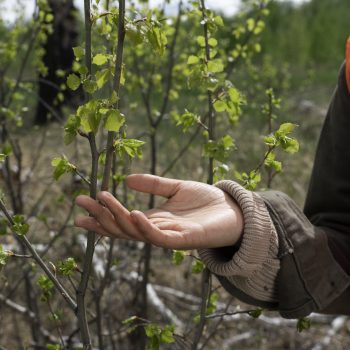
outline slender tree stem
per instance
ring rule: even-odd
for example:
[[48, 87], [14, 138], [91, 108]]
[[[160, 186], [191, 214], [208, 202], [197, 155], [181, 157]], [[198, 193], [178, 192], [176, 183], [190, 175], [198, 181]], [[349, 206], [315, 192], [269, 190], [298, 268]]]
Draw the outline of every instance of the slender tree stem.
[[[28, 250], [37, 263], [45, 273], [49, 279], [53, 282], [56, 288], [67, 302], [71, 309], [75, 311], [76, 307], [76, 303], [69, 294], [68, 292], [58, 280], [55, 276], [47, 266], [40, 256], [29, 241], [26, 236], [22, 236], [15, 233], [19, 240]], [[11, 216], [8, 212], [2, 200], [0, 200], [0, 210], [3, 212], [11, 226], [13, 226], [14, 222]]]
[[[87, 244], [84, 258], [82, 274], [79, 285], [77, 289], [77, 313], [78, 323], [84, 348], [88, 350], [92, 349], [91, 339], [87, 317], [86, 310], [85, 297], [89, 279], [92, 268], [92, 262], [95, 246], [95, 233], [90, 231], [87, 233]], [[85, 30], [85, 63], [90, 76], [92, 69], [91, 50], [91, 29], [92, 25], [91, 21], [90, 0], [84, 0]], [[97, 185], [98, 157], [95, 135], [90, 131], [88, 138], [90, 146], [91, 156], [90, 196], [96, 199]], [[90, 98], [88, 94], [85, 98], [88, 102]]]
[[[206, 321], [206, 313], [208, 301], [211, 292], [210, 289], [210, 272], [206, 267], [202, 274], [201, 299], [200, 316], [200, 320], [197, 328], [196, 329], [195, 336], [192, 345], [192, 350], [197, 350], [203, 333]], [[207, 90], [208, 112], [208, 131], [209, 141], [215, 141], [215, 117], [214, 113], [212, 92], [209, 90]], [[200, 0], [200, 7], [202, 14], [203, 29], [204, 33], [205, 43], [205, 61], [208, 66], [210, 59], [209, 33], [206, 14], [205, 0]], [[207, 183], [211, 185], [213, 184], [214, 170], [214, 161], [213, 157], [210, 157], [208, 167], [208, 176]]]
[[[118, 108], [118, 103], [120, 96], [120, 86], [122, 70], [123, 57], [123, 53], [125, 33], [125, 0], [119, 0], [119, 10], [118, 33], [118, 37], [116, 51], [116, 61], [114, 77], [113, 88], [118, 97], [115, 108]], [[109, 186], [109, 180], [111, 171], [113, 156], [113, 145], [116, 133], [110, 130], [107, 137], [106, 158], [101, 189], [102, 191], [108, 190]]]

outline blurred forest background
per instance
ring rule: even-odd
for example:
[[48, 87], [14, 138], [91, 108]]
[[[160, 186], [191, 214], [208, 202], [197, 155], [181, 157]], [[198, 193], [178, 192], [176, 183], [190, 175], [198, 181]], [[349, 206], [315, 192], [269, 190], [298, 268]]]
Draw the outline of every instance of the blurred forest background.
[[[10, 214], [25, 214], [25, 221], [19, 219], [19, 226], [30, 223], [29, 238], [53, 271], [74, 295], [80, 277], [84, 242], [72, 222], [76, 211], [72, 200], [79, 193], [88, 193], [83, 178], [89, 175], [90, 155], [88, 145], [75, 141], [65, 147], [63, 128], [70, 130], [69, 118], [84, 101], [84, 89], [77, 87], [74, 92], [66, 87], [67, 75], [79, 71], [79, 52], [73, 53], [72, 46], [77, 47], [84, 42], [84, 17], [74, 7], [78, 1], [53, 0], [47, 1], [37, 0], [46, 15], [34, 14], [35, 21], [42, 21], [42, 27], [37, 32], [31, 19], [19, 11], [15, 21], [8, 21], [5, 13], [0, 13], [0, 82], [1, 160], [0, 185]], [[283, 171], [273, 178], [272, 188], [287, 192], [301, 207], [304, 201], [318, 138], [345, 53], [345, 42], [350, 33], [350, 2], [346, 0], [312, 0], [301, 4], [285, 1], [272, 1], [267, 4], [268, 13], [261, 14], [266, 1], [242, 0], [240, 11], [234, 16], [226, 18], [224, 9], [221, 15], [224, 23], [215, 33], [218, 49], [233, 85], [244, 94], [235, 119], [217, 124], [217, 133], [224, 132], [230, 124], [236, 150], [219, 167], [218, 176], [239, 180], [239, 173], [253, 170], [264, 156], [262, 136], [272, 132], [268, 117], [275, 130], [283, 121], [298, 124], [294, 135], [300, 142], [300, 151], [294, 155], [278, 153], [278, 159], [283, 162]], [[146, 49], [141, 49], [126, 35], [125, 53], [125, 85], [121, 89], [120, 109], [126, 116], [128, 134], [145, 142], [142, 160], [137, 158], [138, 146], [130, 151], [135, 159], [131, 164], [128, 156], [116, 166], [113, 180], [121, 184], [115, 191], [129, 208], [146, 208], [153, 200], [127, 192], [122, 182], [126, 174], [134, 172], [153, 172], [159, 175], [206, 182], [206, 167], [198, 132], [183, 134], [175, 124], [180, 125], [178, 117], [186, 109], [199, 111], [206, 97], [199, 97], [197, 86], [188, 91], [188, 56], [195, 53], [195, 36], [200, 30], [193, 25], [191, 15], [185, 15], [179, 30], [176, 46], [171, 40], [175, 31], [177, 2], [165, 1], [158, 9], [153, 9], [158, 17], [171, 19], [165, 30], [168, 40], [167, 52], [175, 48], [169, 59], [155, 57]], [[197, 314], [200, 303], [200, 278], [196, 273], [196, 258], [186, 257], [184, 263], [175, 268], [173, 254], [157, 248], [149, 265], [144, 265], [143, 245], [120, 242], [105, 243], [96, 242], [96, 254], [88, 305], [95, 310], [89, 314], [95, 349], [145, 349], [144, 332], [138, 332], [145, 319], [129, 321], [139, 323], [132, 327], [124, 320], [136, 314], [149, 317], [156, 324], [175, 324], [181, 334], [174, 333], [175, 344], [161, 345], [166, 349], [193, 349], [184, 334], [194, 332], [193, 319]], [[40, 271], [23, 244], [10, 236], [5, 217], [1, 215], [0, 230], [0, 340], [0, 350], [19, 349], [81, 349], [76, 323], [63, 306], [59, 296], [52, 300], [53, 290], [46, 280], [40, 280]], [[243, 313], [215, 319], [206, 328], [198, 349], [350, 349], [350, 324], [346, 317], [311, 316], [312, 327], [299, 334], [296, 330], [297, 321], [283, 320], [276, 313], [264, 312], [257, 320]], [[238, 310], [251, 309], [226, 294], [213, 279], [212, 312], [234, 313]], [[79, 171], [57, 183], [52, 178], [51, 159], [63, 154], [78, 167]], [[96, 21], [99, 26], [93, 37], [95, 52], [113, 50], [109, 45], [117, 36], [108, 37], [107, 29]], [[273, 89], [275, 109], [268, 115], [262, 112], [267, 99], [266, 89]], [[252, 39], [249, 35], [250, 17], [264, 24]], [[163, 100], [163, 94], [169, 78], [168, 69], [171, 65], [172, 86]], [[142, 310], [142, 293], [151, 300], [147, 311]], [[157, 165], [153, 164], [152, 143], [157, 143]], [[263, 180], [256, 189], [264, 190], [271, 185]], [[45, 25], [49, 26], [42, 40], [38, 34]], [[148, 285], [139, 281], [139, 275], [145, 276], [146, 269]], [[77, 261], [69, 265], [64, 259], [71, 256]], [[164, 12], [170, 2], [175, 13]], [[261, 173], [271, 179], [269, 170], [263, 169]], [[148, 124], [160, 117], [160, 125]], [[154, 130], [159, 130], [157, 139], [152, 138]], [[103, 135], [97, 142], [101, 146], [105, 140]], [[192, 6], [184, 3], [183, 12]], [[142, 6], [147, 6], [147, 1], [140, 1]], [[100, 319], [99, 312], [108, 316]], [[246, 25], [246, 32], [238, 33]], [[56, 30], [49, 29], [52, 22]], [[20, 1], [13, 6], [21, 7]]]

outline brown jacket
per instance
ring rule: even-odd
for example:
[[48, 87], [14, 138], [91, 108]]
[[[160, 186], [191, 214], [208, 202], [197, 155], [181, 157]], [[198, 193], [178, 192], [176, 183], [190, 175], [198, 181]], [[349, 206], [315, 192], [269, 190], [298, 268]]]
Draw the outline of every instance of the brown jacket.
[[284, 318], [298, 318], [306, 316], [312, 312], [318, 312], [350, 315], [350, 95], [346, 86], [344, 63], [340, 70], [338, 84], [333, 95], [320, 138], [305, 206], [304, 213], [297, 207], [293, 200], [283, 193], [275, 191], [252, 193], [245, 190], [233, 181], [224, 181], [216, 185], [231, 194], [242, 208], [245, 225], [243, 237], [239, 247], [229, 247], [217, 249], [203, 249], [198, 252], [210, 270], [217, 275], [223, 286], [233, 295], [245, 302], [265, 308], [277, 309]]

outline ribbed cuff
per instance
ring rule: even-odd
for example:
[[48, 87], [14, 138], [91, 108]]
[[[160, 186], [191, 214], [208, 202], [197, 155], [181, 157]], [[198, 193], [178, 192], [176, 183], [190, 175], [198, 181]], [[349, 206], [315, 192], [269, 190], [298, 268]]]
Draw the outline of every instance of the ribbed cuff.
[[278, 239], [277, 234], [269, 214], [263, 201], [258, 194], [248, 191], [238, 184], [232, 181], [225, 180], [214, 185], [233, 197], [242, 210], [244, 221], [244, 230], [241, 243], [237, 252], [231, 257], [227, 258], [220, 248], [208, 249], [201, 249], [198, 251], [201, 258], [211, 272], [217, 275], [224, 277], [238, 289], [255, 299], [263, 301], [273, 302], [277, 301], [276, 292], [276, 280], [280, 264], [278, 257]]

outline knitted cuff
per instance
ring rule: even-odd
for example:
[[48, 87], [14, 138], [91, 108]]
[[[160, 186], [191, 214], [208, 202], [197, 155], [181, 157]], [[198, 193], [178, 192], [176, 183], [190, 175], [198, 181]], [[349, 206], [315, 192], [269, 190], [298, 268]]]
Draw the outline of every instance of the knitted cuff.
[[269, 214], [263, 201], [258, 194], [248, 191], [235, 182], [225, 180], [214, 185], [232, 196], [240, 207], [243, 213], [244, 221], [244, 230], [241, 243], [238, 251], [229, 257], [222, 253], [222, 248], [202, 249], [198, 251], [201, 258], [211, 272], [217, 275], [224, 277], [237, 288], [255, 299], [266, 301], [277, 301], [275, 284], [280, 264], [278, 257], [278, 239], [277, 234]]

